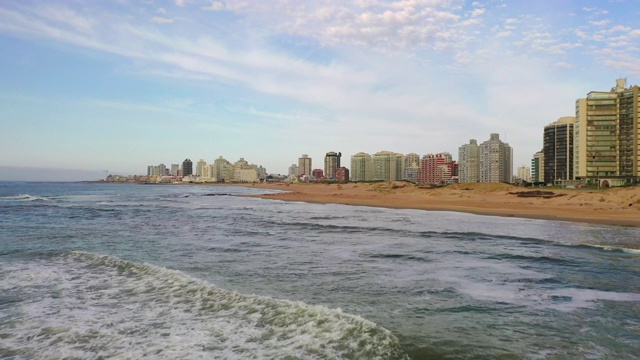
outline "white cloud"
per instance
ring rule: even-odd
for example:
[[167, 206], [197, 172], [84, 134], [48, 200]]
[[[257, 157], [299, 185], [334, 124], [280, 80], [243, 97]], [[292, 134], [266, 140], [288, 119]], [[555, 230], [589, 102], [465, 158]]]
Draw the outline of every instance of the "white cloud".
[[202, 7], [203, 10], [216, 11], [220, 11], [225, 10], [226, 7], [224, 3], [218, 1], [214, 1], [208, 6]]
[[161, 17], [153, 17], [151, 20], [151, 22], [162, 24], [173, 23], [174, 21], [174, 19], [165, 18]]
[[573, 64], [566, 62], [557, 62], [553, 64], [554, 66], [554, 67], [562, 69], [573, 69], [575, 66]]
[[484, 9], [474, 9], [471, 14], [471, 17], [476, 17], [480, 16], [486, 12], [486, 10]]

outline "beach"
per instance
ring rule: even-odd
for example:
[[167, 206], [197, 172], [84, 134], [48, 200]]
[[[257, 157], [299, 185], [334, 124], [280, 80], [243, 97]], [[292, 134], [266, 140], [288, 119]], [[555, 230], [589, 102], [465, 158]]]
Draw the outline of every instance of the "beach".
[[471, 183], [432, 188], [427, 186], [417, 186], [407, 182], [393, 182], [333, 184], [329, 183], [266, 183], [246, 184], [247, 187], [282, 190], [282, 193], [258, 195], [252, 195], [260, 198], [317, 203], [324, 203], [438, 211], [452, 211], [486, 215], [551, 220], [571, 221], [620, 226], [640, 227], [640, 186], [600, 189], [527, 188], [500, 183]]

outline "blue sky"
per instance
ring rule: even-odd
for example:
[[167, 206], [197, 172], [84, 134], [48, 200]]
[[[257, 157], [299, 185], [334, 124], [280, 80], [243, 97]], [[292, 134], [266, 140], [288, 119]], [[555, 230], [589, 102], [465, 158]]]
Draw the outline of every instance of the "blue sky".
[[[261, 1], [237, 0], [220, 1], [180, 0], [59, 1], [55, 2], [3, 0], [0, 9], [0, 180], [37, 179], [47, 180], [64, 172], [65, 180], [101, 177], [106, 173], [143, 174], [148, 165], [179, 163], [186, 158], [211, 162], [220, 155], [233, 162], [242, 157], [275, 173], [282, 173], [304, 153], [311, 155], [314, 167], [321, 168], [326, 151], [341, 151], [347, 167], [351, 155], [361, 151], [372, 153], [383, 150], [422, 154], [449, 151], [456, 159], [458, 147], [473, 139], [483, 142], [496, 132], [514, 148], [514, 167], [530, 163], [531, 156], [542, 147], [542, 128], [560, 117], [574, 115], [574, 101], [593, 90], [609, 90], [619, 77], [627, 77], [629, 86], [640, 83], [640, 6], [636, 0], [473, 1], [445, 0], [380, 1], [376, 0]], [[26, 168], [47, 168], [30, 175]]]

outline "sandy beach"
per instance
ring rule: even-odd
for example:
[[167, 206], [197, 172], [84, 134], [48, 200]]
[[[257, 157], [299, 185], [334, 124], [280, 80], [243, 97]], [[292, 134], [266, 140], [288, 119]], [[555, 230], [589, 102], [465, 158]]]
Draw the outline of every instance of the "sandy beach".
[[327, 203], [440, 211], [455, 211], [486, 215], [552, 220], [561, 220], [620, 226], [640, 227], [640, 186], [594, 190], [588, 189], [527, 188], [498, 183], [489, 183], [457, 184], [440, 188], [431, 188], [404, 182], [388, 182], [384, 183], [359, 183], [337, 184], [308, 183], [286, 184], [281, 183], [249, 184], [243, 185], [249, 187], [281, 190], [286, 192], [257, 196], [266, 199], [320, 203]]

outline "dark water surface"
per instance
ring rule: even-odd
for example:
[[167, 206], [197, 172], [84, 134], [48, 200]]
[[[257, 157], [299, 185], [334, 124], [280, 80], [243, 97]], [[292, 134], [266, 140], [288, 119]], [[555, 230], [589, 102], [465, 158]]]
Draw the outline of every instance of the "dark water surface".
[[285, 202], [228, 196], [258, 192], [251, 188], [228, 187], [37, 183], [0, 183], [0, 358], [265, 359], [604, 359], [637, 359], [640, 348], [640, 229], [562, 222], [481, 216], [468, 214]]

